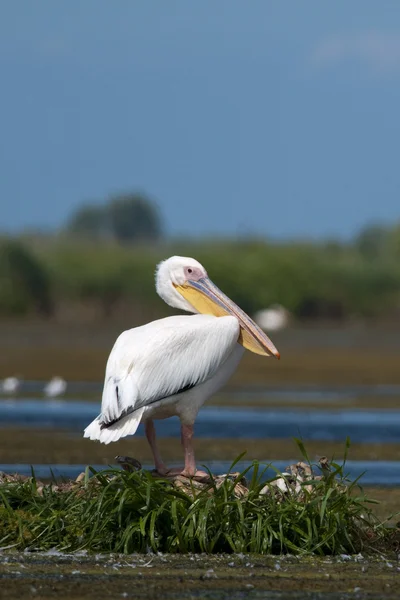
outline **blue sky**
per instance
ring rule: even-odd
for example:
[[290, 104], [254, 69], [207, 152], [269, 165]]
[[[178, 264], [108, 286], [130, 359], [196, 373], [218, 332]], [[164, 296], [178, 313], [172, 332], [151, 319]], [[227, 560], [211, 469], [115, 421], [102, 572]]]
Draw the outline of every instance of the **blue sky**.
[[114, 192], [143, 189], [159, 203], [168, 235], [260, 235], [276, 238], [301, 237], [349, 237], [366, 224], [375, 221], [390, 223], [400, 219], [400, 3], [396, 0], [309, 1], [292, 3], [263, 0], [204, 0], [192, 3], [186, 0], [87, 0], [78, 3], [65, 0], [10, 0], [1, 4], [0, 33], [0, 174], [1, 230], [16, 231], [23, 229], [60, 227], [81, 202], [101, 201]]

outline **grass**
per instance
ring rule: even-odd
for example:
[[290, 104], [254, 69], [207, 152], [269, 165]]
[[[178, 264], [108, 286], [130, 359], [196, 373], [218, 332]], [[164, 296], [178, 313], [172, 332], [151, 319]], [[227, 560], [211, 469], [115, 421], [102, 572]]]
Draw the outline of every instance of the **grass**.
[[[255, 460], [246, 495], [237, 498], [236, 487], [248, 471], [226, 479], [220, 484], [212, 476], [209, 484], [199, 490], [193, 485], [184, 490], [167, 480], [154, 478], [148, 471], [130, 472], [114, 469], [98, 472], [88, 466], [84, 479], [76, 485], [65, 485], [57, 489], [50, 485], [41, 487], [34, 476], [24, 481], [3, 484], [0, 488], [0, 546], [16, 549], [47, 550], [54, 548], [67, 552], [84, 549], [95, 552], [140, 553], [149, 551], [175, 553], [238, 553], [316, 555], [334, 555], [396, 550], [400, 541], [399, 530], [389, 529], [373, 513], [370, 507], [371, 501], [365, 495], [358, 481], [350, 482], [346, 476], [345, 461], [341, 464], [332, 462], [321, 478], [302, 481], [299, 492], [290, 487], [284, 494], [271, 481], [268, 485], [270, 493], [260, 493], [265, 485], [262, 478], [264, 467]], [[299, 442], [300, 449], [308, 462], [304, 446]]]

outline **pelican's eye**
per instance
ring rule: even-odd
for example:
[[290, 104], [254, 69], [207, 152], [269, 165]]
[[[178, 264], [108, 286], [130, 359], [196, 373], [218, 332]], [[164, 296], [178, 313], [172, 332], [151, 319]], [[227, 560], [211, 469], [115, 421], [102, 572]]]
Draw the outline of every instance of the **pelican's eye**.
[[191, 280], [196, 281], [200, 279], [205, 276], [205, 273], [199, 268], [194, 266], [192, 267], [185, 267], [184, 270], [184, 276], [186, 280]]

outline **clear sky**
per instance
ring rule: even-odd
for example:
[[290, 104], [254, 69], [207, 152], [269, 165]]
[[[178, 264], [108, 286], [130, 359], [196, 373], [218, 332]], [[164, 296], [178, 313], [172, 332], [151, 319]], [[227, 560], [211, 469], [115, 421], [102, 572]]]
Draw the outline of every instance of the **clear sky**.
[[372, 220], [387, 223], [400, 219], [400, 1], [352, 0], [285, 2], [266, 0], [117, 0], [2, 0], [0, 7], [0, 230], [59, 227], [82, 202], [100, 200], [117, 191], [144, 190], [159, 203], [169, 235], [236, 235], [255, 233], [272, 237], [347, 237]]

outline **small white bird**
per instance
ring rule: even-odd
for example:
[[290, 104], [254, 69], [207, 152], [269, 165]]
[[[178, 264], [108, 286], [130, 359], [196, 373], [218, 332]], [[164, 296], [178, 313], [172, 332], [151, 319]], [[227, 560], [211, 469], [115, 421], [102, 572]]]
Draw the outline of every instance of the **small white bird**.
[[67, 382], [62, 378], [58, 376], [54, 376], [44, 387], [44, 392], [47, 397], [55, 397], [61, 395], [66, 392], [67, 386]]
[[[170, 306], [197, 314], [190, 316], [174, 316], [154, 321], [145, 325], [125, 331], [119, 336], [112, 350], [107, 363], [100, 415], [85, 430], [83, 436], [106, 444], [116, 441], [125, 436], [134, 434], [142, 421], [145, 425], [145, 432], [153, 453], [156, 469], [160, 474], [179, 473], [189, 476], [204, 476], [202, 472], [197, 471], [192, 440], [194, 422], [202, 404], [227, 381], [239, 364], [245, 348], [257, 354], [279, 357], [279, 352], [263, 331], [209, 279], [206, 271], [201, 264], [192, 258], [174, 256], [158, 265], [156, 273], [156, 289], [161, 298]], [[177, 415], [181, 422], [181, 437], [185, 459], [185, 467], [177, 470], [169, 470], [162, 461], [156, 442], [154, 419], [163, 419]]]
[[1, 390], [5, 393], [16, 393], [18, 390], [21, 384], [21, 380], [17, 377], [7, 377], [9, 378], [5, 378], [1, 384]]
[[254, 315], [254, 319], [257, 324], [265, 331], [277, 331], [282, 329], [286, 327], [289, 323], [289, 313], [282, 305], [276, 304], [268, 308], [259, 311]]

